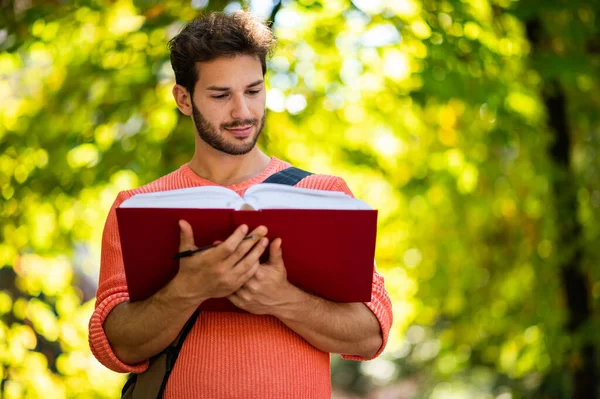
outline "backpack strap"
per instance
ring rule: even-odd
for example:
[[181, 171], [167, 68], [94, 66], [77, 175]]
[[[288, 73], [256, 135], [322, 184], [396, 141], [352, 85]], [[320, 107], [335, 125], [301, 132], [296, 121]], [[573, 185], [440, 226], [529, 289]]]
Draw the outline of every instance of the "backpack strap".
[[175, 340], [164, 350], [152, 358], [151, 358], [149, 367], [144, 373], [138, 374], [131, 374], [122, 390], [122, 398], [133, 399], [137, 399], [162, 398], [168, 379], [177, 359], [186, 337], [191, 330], [195, 323], [199, 314], [197, 309], [184, 326]]
[[312, 175], [312, 173], [303, 170], [295, 167], [289, 167], [274, 174], [270, 176], [264, 181], [261, 183], [271, 183], [288, 185], [293, 186], [297, 184], [306, 177]]

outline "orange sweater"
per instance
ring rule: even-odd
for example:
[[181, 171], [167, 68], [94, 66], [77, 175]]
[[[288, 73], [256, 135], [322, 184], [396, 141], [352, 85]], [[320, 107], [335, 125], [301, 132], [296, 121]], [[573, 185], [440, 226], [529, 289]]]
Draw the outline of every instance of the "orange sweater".
[[[300, 399], [319, 398], [329, 398], [331, 394], [330, 369], [330, 354], [317, 349], [274, 317], [239, 313], [217, 312], [202, 312], [183, 346], [164, 393], [164, 399], [183, 398], [296, 398]], [[126, 199], [137, 193], [160, 191], [215, 184], [196, 175], [187, 164], [177, 170], [151, 183], [136, 189], [120, 192], [111, 208], [103, 231], [100, 275], [95, 308], [89, 324], [89, 341], [92, 352], [99, 361], [107, 367], [118, 372], [142, 372], [148, 367], [148, 361], [133, 365], [123, 363], [114, 355], [103, 328], [103, 323], [112, 309], [119, 304], [129, 300], [121, 252], [115, 209]], [[392, 321], [391, 303], [384, 286], [383, 276], [374, 273], [372, 301], [366, 304], [379, 320], [383, 337], [383, 344], [376, 356], [382, 352], [386, 344]], [[340, 178], [323, 175], [311, 175], [300, 182], [297, 187], [339, 191], [352, 195], [345, 182]], [[273, 157], [267, 168], [259, 175], [242, 183], [226, 187], [242, 195], [248, 188], [290, 165]], [[345, 359], [358, 360], [370, 360], [356, 356], [342, 355]]]

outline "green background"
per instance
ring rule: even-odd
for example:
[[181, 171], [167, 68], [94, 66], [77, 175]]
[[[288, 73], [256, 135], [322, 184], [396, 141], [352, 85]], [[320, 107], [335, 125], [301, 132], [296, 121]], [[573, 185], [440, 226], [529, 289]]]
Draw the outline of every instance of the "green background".
[[190, 119], [179, 113], [170, 94], [174, 79], [165, 43], [200, 12], [248, 7], [272, 24], [279, 43], [268, 69], [267, 123], [259, 147], [306, 170], [343, 176], [355, 195], [380, 210], [376, 261], [392, 299], [395, 319], [387, 349], [379, 359], [361, 364], [332, 358], [334, 398], [598, 398], [600, 305], [600, 7], [596, 1], [433, 0], [326, 0], [230, 2], [198, 0], [190, 2], [139, 0], [61, 2], [2, 0], [0, 8], [0, 394], [1, 398], [116, 398], [125, 377], [105, 369], [92, 357], [87, 344], [87, 324], [93, 308], [98, 271], [101, 233], [108, 209], [119, 191], [142, 185], [175, 169], [192, 158], [194, 130]]

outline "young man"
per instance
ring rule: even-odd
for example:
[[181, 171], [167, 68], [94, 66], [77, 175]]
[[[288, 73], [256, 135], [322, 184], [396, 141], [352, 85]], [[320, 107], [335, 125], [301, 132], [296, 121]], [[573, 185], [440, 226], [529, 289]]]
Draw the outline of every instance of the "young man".
[[[100, 279], [95, 310], [90, 321], [89, 336], [92, 353], [106, 366], [118, 372], [142, 372], [148, 367], [148, 359], [169, 345], [198, 306], [209, 298], [225, 297], [249, 313], [202, 312], [186, 339], [165, 390], [164, 398], [329, 398], [331, 394], [330, 371], [330, 353], [341, 353], [346, 359], [365, 360], [378, 356], [385, 346], [392, 321], [391, 305], [381, 275], [374, 273], [372, 301], [368, 303], [334, 303], [306, 293], [287, 282], [282, 254], [286, 246], [279, 238], [268, 243], [266, 226], [261, 226], [252, 231], [253, 240], [241, 240], [248, 232], [247, 226], [242, 226], [215, 248], [181, 260], [179, 274], [161, 290], [145, 301], [129, 303], [114, 209], [133, 194], [206, 185], [222, 185], [243, 195], [245, 189], [292, 165], [265, 154], [255, 145], [265, 121], [265, 58], [275, 44], [271, 31], [246, 13], [239, 12], [232, 15], [213, 13], [189, 24], [170, 43], [171, 59], [176, 78], [173, 94], [179, 110], [193, 119], [196, 131], [194, 156], [191, 161], [175, 171], [145, 186], [119, 194], [109, 213], [103, 235]], [[312, 174], [301, 181], [297, 187], [350, 192], [342, 178]], [[180, 250], [195, 249], [192, 227], [185, 221], [180, 221]], [[259, 258], [264, 251], [269, 251], [269, 263], [259, 264]]]

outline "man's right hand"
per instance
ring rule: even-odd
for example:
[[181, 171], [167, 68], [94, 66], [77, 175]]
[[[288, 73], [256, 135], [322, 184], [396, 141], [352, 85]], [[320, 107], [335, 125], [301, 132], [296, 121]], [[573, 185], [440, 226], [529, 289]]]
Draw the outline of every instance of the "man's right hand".
[[[236, 291], [252, 277], [260, 265], [259, 258], [268, 246], [267, 231], [266, 226], [259, 226], [250, 233], [254, 238], [243, 240], [249, 230], [245, 224], [237, 228], [234, 233], [216, 247], [195, 254], [191, 256], [180, 259], [180, 269], [173, 282], [177, 288], [177, 292], [184, 299], [199, 303], [210, 298], [226, 297]], [[180, 252], [197, 248], [194, 242], [192, 226], [186, 220], [180, 220]]]
[[[240, 226], [229, 238], [215, 247], [181, 259], [179, 272], [168, 284], [148, 299], [137, 302], [125, 302], [118, 305], [110, 312], [104, 323], [104, 328], [108, 339], [115, 353], [120, 360], [128, 364], [133, 364], [145, 360], [161, 351], [173, 341], [191, 315], [205, 299], [228, 296], [237, 290], [251, 278], [259, 266], [259, 259], [267, 246], [266, 227], [260, 226], [252, 232], [253, 239], [243, 240], [249, 229], [245, 226]], [[180, 251], [195, 249], [192, 227], [186, 221], [181, 221]]]

